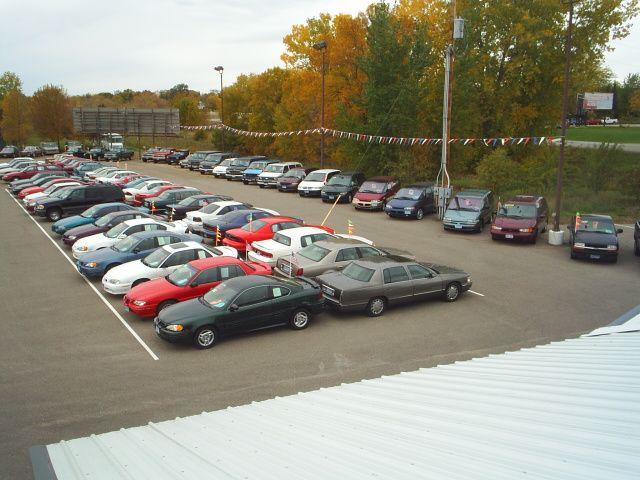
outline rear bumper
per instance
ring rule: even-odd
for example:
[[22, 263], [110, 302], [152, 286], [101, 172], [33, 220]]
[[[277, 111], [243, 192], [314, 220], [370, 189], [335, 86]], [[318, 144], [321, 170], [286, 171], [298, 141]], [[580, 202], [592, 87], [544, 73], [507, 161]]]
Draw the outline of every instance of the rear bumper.
[[243, 242], [240, 242], [228, 239], [229, 238], [225, 238], [222, 242], [223, 245], [235, 248], [236, 250], [244, 252], [246, 249], [247, 244]]
[[618, 256], [619, 250], [613, 251], [586, 248], [582, 249], [576, 249], [572, 247], [571, 250], [572, 254], [575, 258], [587, 260], [604, 261], [611, 261], [615, 260]]

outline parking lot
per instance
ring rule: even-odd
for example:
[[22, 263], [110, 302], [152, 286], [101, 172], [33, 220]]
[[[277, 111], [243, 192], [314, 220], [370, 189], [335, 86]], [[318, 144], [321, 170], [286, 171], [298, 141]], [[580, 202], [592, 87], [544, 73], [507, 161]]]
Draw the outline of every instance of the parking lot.
[[[0, 478], [20, 478], [30, 475], [27, 447], [201, 412], [363, 379], [496, 353], [573, 337], [605, 324], [637, 305], [640, 288], [640, 258], [633, 256], [633, 230], [626, 225], [621, 236], [622, 251], [617, 265], [570, 261], [568, 248], [546, 245], [546, 234], [536, 246], [493, 242], [488, 234], [460, 234], [444, 232], [440, 221], [430, 216], [421, 221], [391, 220], [381, 213], [355, 211], [350, 205], [337, 205], [326, 224], [344, 233], [350, 220], [357, 234], [369, 238], [377, 245], [410, 250], [421, 260], [460, 267], [470, 273], [474, 283], [471, 291], [454, 304], [437, 301], [392, 309], [378, 319], [359, 314], [322, 313], [306, 331], [276, 329], [224, 340], [212, 350], [200, 351], [184, 345], [167, 344], [156, 337], [150, 323], [125, 312], [120, 298], [104, 294], [99, 282], [87, 282], [64, 256], [71, 254], [51, 232], [49, 222], [32, 219], [7, 192], [0, 192], [0, 207], [3, 274], [0, 280], [4, 332], [0, 339], [2, 393]], [[331, 206], [315, 199], [220, 180], [171, 166], [129, 162], [129, 168], [209, 192], [230, 195], [238, 200], [305, 219], [308, 223], [320, 223]]]

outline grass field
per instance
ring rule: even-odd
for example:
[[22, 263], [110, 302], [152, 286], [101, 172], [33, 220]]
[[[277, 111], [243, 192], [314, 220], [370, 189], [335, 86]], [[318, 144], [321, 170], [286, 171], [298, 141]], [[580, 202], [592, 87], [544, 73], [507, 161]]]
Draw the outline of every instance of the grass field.
[[581, 127], [570, 127], [567, 132], [567, 140], [590, 141], [612, 143], [640, 143], [640, 127], [597, 126], [585, 126]]

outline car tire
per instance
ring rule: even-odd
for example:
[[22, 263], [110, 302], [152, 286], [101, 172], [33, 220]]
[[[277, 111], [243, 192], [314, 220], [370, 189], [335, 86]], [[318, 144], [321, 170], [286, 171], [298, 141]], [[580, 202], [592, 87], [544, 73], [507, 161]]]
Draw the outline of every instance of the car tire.
[[164, 309], [177, 303], [179, 303], [175, 300], [167, 300], [160, 303], [157, 308], [156, 314], [157, 314]]
[[115, 267], [119, 265], [118, 263], [114, 263], [109, 265], [104, 269], [104, 274], [105, 274], [110, 270]]
[[147, 160], [146, 159], [142, 159], [143, 164], [144, 163], [147, 163]]
[[368, 302], [365, 311], [368, 316], [373, 317], [377, 317], [382, 316], [386, 309], [387, 303], [385, 297], [374, 297]]
[[424, 211], [422, 209], [418, 209], [416, 213], [416, 219], [418, 220], [422, 220], [424, 217]]
[[203, 326], [198, 329], [195, 333], [193, 337], [193, 341], [196, 348], [201, 349], [208, 349], [213, 347], [217, 341], [218, 334], [216, 330], [213, 326]]
[[572, 251], [570, 253], [570, 258], [573, 259], [577, 259], [577, 258], [576, 254]]
[[610, 261], [611, 263], [616, 264], [618, 261], [618, 257], [617, 255], [613, 257], [612, 258]]
[[635, 256], [640, 256], [640, 242], [636, 241], [634, 243], [634, 252]]
[[479, 227], [477, 232], [480, 233], [482, 233], [484, 229], [484, 220], [481, 220], [480, 223]]
[[496, 240], [495, 241], [499, 240], [499, 237], [495, 235], [492, 234], [491, 236], [492, 240]]
[[308, 325], [311, 319], [311, 315], [309, 311], [303, 308], [300, 308], [295, 310], [291, 316], [289, 323], [290, 328], [294, 330], [300, 330], [305, 329]]
[[456, 282], [453, 282], [446, 286], [444, 293], [444, 297], [445, 301], [449, 302], [453, 302], [457, 300], [460, 296], [462, 292], [462, 289], [460, 284]]
[[145, 278], [143, 279], [139, 279], [133, 282], [132, 284], [132, 288], [137, 286], [141, 284], [149, 281], [150, 280]]
[[48, 210], [47, 209], [46, 215], [49, 220], [53, 222], [55, 222], [61, 219], [62, 217], [62, 213], [61, 209], [57, 208], [53, 208]]

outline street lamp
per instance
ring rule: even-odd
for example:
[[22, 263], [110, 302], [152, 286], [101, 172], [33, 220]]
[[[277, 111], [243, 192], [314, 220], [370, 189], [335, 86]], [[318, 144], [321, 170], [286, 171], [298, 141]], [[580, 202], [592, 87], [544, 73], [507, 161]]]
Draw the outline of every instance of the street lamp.
[[218, 72], [219, 72], [220, 76], [220, 96], [221, 100], [220, 119], [223, 127], [221, 130], [222, 150], [225, 151], [225, 140], [224, 117], [224, 108], [223, 85], [223, 73], [224, 69], [223, 66], [217, 66], [213, 69]]
[[324, 168], [324, 146], [325, 134], [324, 130], [325, 124], [325, 75], [326, 71], [325, 66], [325, 54], [327, 47], [327, 42], [323, 40], [313, 45], [313, 48], [322, 52], [322, 88], [321, 111], [321, 125], [322, 129], [321, 134], [321, 153], [320, 164], [321, 168]]

